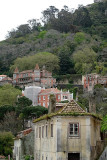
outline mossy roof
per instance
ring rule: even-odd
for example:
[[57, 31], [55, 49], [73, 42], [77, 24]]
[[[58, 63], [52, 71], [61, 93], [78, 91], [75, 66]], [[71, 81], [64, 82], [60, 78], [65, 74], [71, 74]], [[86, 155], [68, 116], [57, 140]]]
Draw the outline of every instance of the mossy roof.
[[38, 118], [33, 121], [33, 123], [35, 123], [42, 120], [49, 119], [52, 117], [57, 116], [92, 116], [101, 120], [101, 117], [100, 116], [96, 114], [90, 113], [85, 112], [73, 99], [72, 101], [67, 104], [58, 111], [58, 112], [45, 115]]

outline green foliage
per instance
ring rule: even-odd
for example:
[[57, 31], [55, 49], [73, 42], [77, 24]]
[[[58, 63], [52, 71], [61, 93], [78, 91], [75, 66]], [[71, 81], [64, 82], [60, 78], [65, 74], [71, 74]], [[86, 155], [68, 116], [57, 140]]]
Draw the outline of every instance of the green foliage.
[[18, 98], [18, 102], [16, 104], [18, 107], [23, 108], [31, 105], [32, 103], [32, 101], [28, 98], [24, 96]]
[[30, 155], [26, 155], [24, 156], [25, 160], [34, 160], [34, 157]]
[[102, 131], [107, 131], [107, 116], [106, 114], [103, 118], [101, 128]]
[[22, 58], [17, 58], [14, 62], [14, 66], [13, 64], [10, 68], [13, 72], [14, 70], [16, 67], [16, 66], [18, 67], [20, 71], [25, 70], [31, 69], [35, 68], [35, 66], [38, 62], [39, 67], [42, 68], [43, 66], [44, 65], [45, 65], [47, 70], [51, 71], [55, 70], [59, 70], [59, 61], [58, 57], [51, 53], [47, 52], [40, 52], [42, 53], [38, 53], [32, 56], [26, 56]]
[[20, 95], [21, 95], [21, 91], [15, 88], [11, 85], [9, 84], [7, 84], [3, 86], [0, 88], [0, 106], [7, 105], [14, 105], [17, 99], [17, 96]]
[[102, 88], [104, 87], [100, 84], [96, 84], [94, 87], [94, 89], [101, 88]]
[[37, 118], [43, 115], [43, 114], [47, 114], [48, 113], [48, 109], [41, 106], [31, 106], [29, 107], [23, 108], [22, 112], [24, 117], [24, 118], [28, 119], [32, 117], [36, 117]]
[[45, 35], [47, 32], [48, 31], [41, 31], [38, 36], [38, 38], [39, 38], [43, 39]]
[[74, 39], [74, 40], [77, 44], [81, 44], [85, 39], [85, 34], [83, 32], [79, 32], [75, 34]]
[[95, 66], [96, 70], [96, 73], [103, 75], [106, 75], [107, 71], [107, 67], [105, 65], [107, 64], [104, 62], [98, 62], [94, 64], [96, 64], [96, 68]]
[[0, 120], [3, 120], [4, 116], [7, 112], [10, 112], [15, 111], [15, 107], [14, 106], [4, 105], [5, 106], [1, 106], [0, 109]]
[[73, 99], [76, 99], [76, 95], [78, 91], [78, 87], [73, 87], [75, 88], [70, 88], [70, 92], [73, 93]]
[[86, 74], [86, 73], [90, 73], [94, 70], [95, 66], [96, 58], [97, 58], [97, 54], [90, 48], [86, 47], [86, 48], [81, 49], [83, 50], [78, 50], [78, 51], [74, 53], [73, 57], [75, 65], [75, 69], [77, 73]]
[[13, 137], [14, 137], [11, 132], [0, 132], [0, 155], [9, 156], [7, 155], [12, 155], [12, 151], [13, 141]]
[[87, 109], [85, 108], [89, 109], [89, 102], [88, 98], [82, 97], [84, 96], [79, 96], [78, 98], [78, 102], [81, 107], [85, 110]]

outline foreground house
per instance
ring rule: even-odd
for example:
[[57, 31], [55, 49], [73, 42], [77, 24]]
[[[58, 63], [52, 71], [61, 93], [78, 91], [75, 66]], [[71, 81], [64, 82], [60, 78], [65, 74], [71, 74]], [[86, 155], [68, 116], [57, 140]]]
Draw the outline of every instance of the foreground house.
[[37, 63], [35, 67], [34, 70], [27, 70], [20, 72], [19, 71], [17, 67], [16, 68], [13, 74], [13, 85], [16, 85], [22, 87], [26, 86], [30, 86], [34, 85], [36, 86], [45, 87], [47, 88], [56, 86], [56, 79], [52, 77], [52, 73], [46, 70], [44, 65], [41, 71]]
[[103, 148], [103, 142], [101, 141], [100, 130], [101, 119], [99, 118], [95, 115], [88, 113], [85, 112], [74, 100], [72, 100], [56, 113], [50, 113], [55, 111], [56, 110], [55, 105], [53, 100], [52, 100], [50, 105], [49, 106], [49, 114], [34, 120], [34, 133], [35, 137], [34, 144], [34, 160], [95, 160], [100, 153], [102, 152]]

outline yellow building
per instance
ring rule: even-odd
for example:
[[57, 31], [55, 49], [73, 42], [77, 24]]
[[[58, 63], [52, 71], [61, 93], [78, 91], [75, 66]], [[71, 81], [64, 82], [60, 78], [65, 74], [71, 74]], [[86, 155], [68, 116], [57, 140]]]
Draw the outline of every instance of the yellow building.
[[86, 113], [73, 99], [72, 101], [65, 105], [61, 110], [56, 113], [52, 113], [39, 118], [34, 121], [35, 138], [34, 145], [35, 146], [34, 151], [34, 159], [37, 160], [94, 160], [98, 155], [102, 151], [103, 147], [100, 135], [100, 125], [101, 119], [94, 115], [89, 113]]

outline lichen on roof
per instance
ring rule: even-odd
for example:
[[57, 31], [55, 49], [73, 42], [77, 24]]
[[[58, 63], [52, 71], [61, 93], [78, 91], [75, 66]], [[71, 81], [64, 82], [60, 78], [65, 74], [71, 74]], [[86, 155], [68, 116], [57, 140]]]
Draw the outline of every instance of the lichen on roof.
[[85, 112], [74, 100], [70, 100], [72, 101], [70, 102], [63, 107], [58, 112], [45, 115], [38, 118], [33, 121], [33, 123], [35, 123], [42, 120], [49, 119], [52, 117], [57, 116], [92, 116], [101, 120], [101, 117], [99, 115]]

